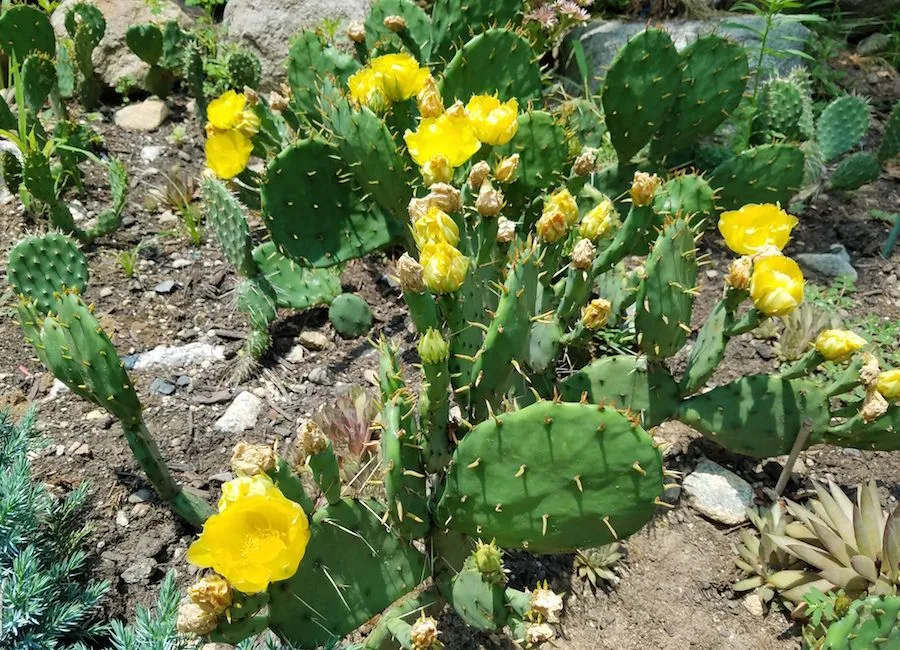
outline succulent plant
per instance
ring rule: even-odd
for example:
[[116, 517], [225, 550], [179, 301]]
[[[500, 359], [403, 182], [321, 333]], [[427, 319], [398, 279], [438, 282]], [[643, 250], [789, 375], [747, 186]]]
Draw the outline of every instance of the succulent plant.
[[574, 565], [578, 576], [589, 581], [593, 588], [597, 588], [599, 584], [605, 583], [616, 584], [619, 580], [616, 569], [620, 560], [624, 558], [626, 553], [625, 548], [621, 543], [616, 542], [597, 547], [577, 550], [575, 554]]
[[740, 540], [736, 547], [739, 557], [735, 562], [749, 577], [744, 578], [733, 586], [734, 591], [739, 592], [754, 590], [763, 603], [770, 603], [778, 592], [792, 584], [796, 576], [795, 570], [801, 563], [788, 553], [775, 545], [769, 538], [770, 534], [783, 535], [791, 519], [778, 503], [761, 511], [751, 508], [747, 512], [749, 520], [756, 530], [755, 534], [746, 528], [740, 531]]

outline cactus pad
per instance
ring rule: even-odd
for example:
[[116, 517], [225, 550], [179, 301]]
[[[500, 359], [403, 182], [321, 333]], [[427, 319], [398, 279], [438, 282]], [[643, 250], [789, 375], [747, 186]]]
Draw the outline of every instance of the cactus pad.
[[323, 44], [318, 35], [313, 31], [303, 31], [293, 40], [288, 59], [288, 81], [292, 91], [292, 104], [296, 113], [311, 114], [316, 112], [318, 105], [319, 87], [327, 76], [332, 75], [343, 85], [348, 77], [360, 68], [359, 63], [350, 55]]
[[230, 54], [226, 62], [226, 66], [231, 87], [241, 93], [246, 86], [252, 89], [257, 89], [261, 81], [262, 73], [261, 64], [257, 56], [252, 52], [248, 50], [239, 50]]
[[900, 648], [900, 596], [889, 596], [885, 595], [865, 598], [853, 602], [848, 613], [842, 618], [829, 626], [822, 648], [826, 650], [889, 650]]
[[834, 160], [839, 156], [848, 152], [859, 145], [868, 130], [870, 122], [870, 109], [867, 101], [860, 97], [850, 95], [838, 98], [830, 103], [822, 112], [817, 124], [816, 138], [822, 154], [826, 162]]
[[812, 433], [808, 444], [814, 444], [818, 435], [828, 427], [830, 416], [828, 399], [821, 389], [811, 382], [800, 380], [791, 381], [765, 375], [750, 375], [686, 400], [679, 406], [676, 417], [683, 422], [697, 429], [711, 440], [732, 451], [759, 458], [770, 457], [789, 453], [801, 428], [807, 425], [811, 427]]
[[24, 89], [24, 96], [28, 109], [34, 113], [40, 111], [56, 84], [56, 70], [52, 59], [46, 55], [38, 54], [32, 54], [25, 59], [22, 68], [22, 78]]
[[715, 212], [716, 205], [715, 194], [707, 181], [701, 176], [693, 174], [681, 174], [669, 179], [662, 189], [657, 193], [654, 204], [654, 210], [661, 215], [691, 218], [692, 223], [700, 220], [693, 218], [698, 216], [704, 218]]
[[853, 154], [842, 160], [831, 176], [830, 183], [832, 188], [840, 190], [853, 190], [878, 179], [881, 172], [881, 166], [876, 156], [868, 152], [861, 151]]
[[658, 29], [649, 29], [639, 33], [619, 50], [606, 75], [602, 98], [607, 127], [620, 161], [628, 161], [644, 147], [661, 127], [677, 98], [681, 83], [681, 73], [679, 56], [668, 34]]
[[462, 569], [452, 580], [448, 599], [454, 609], [467, 624], [480, 630], [498, 630], [505, 624], [508, 613], [504, 587], [500, 584], [486, 580], [476, 566], [474, 556], [470, 556], [466, 560]]
[[499, 0], [489, 3], [470, 0], [436, 0], [432, 12], [432, 26], [433, 56], [435, 60], [449, 60], [454, 49], [460, 46], [475, 33], [483, 31], [485, 26], [492, 25], [503, 27], [514, 20], [523, 7], [523, 0]]
[[139, 25], [132, 25], [126, 32], [126, 43], [131, 51], [147, 64], [153, 66], [158, 63], [163, 54], [164, 39], [162, 30], [156, 24], [143, 24]]
[[885, 126], [881, 144], [878, 150], [878, 157], [879, 161], [883, 162], [900, 154], [900, 101], [894, 105], [889, 118]]
[[221, 181], [206, 179], [201, 183], [201, 189], [206, 220], [213, 231], [226, 258], [242, 276], [249, 277], [256, 275], [256, 265], [252, 256], [252, 247], [249, 228], [239, 202]]
[[406, 20], [407, 31], [414, 42], [420, 46], [421, 62], [426, 62], [430, 59], [431, 43], [431, 19], [425, 11], [410, 0], [376, 0], [371, 6], [369, 14], [365, 22], [366, 44], [370, 50], [377, 50], [381, 53], [403, 51], [403, 45], [400, 37], [389, 30], [384, 24], [385, 17], [393, 16], [399, 16]]
[[341, 293], [340, 267], [315, 268], [303, 266], [279, 253], [273, 242], [267, 242], [253, 249], [253, 258], [255, 265], [273, 288], [277, 306], [301, 310], [328, 304]]
[[7, 273], [9, 281], [17, 293], [25, 296], [34, 301], [38, 310], [42, 313], [48, 313], [56, 301], [54, 294], [58, 294], [65, 288], [83, 292], [87, 287], [89, 272], [87, 261], [84, 255], [70, 238], [58, 233], [49, 233], [42, 236], [28, 236], [17, 243], [10, 252]]
[[753, 148], [745, 151], [719, 165], [712, 174], [711, 186], [719, 191], [719, 208], [724, 210], [737, 209], [749, 203], [780, 203], [786, 205], [802, 184], [804, 173], [804, 153], [796, 147], [784, 144], [771, 144]]
[[373, 316], [368, 303], [358, 294], [345, 293], [334, 298], [329, 309], [329, 319], [337, 332], [342, 336], [348, 338], [357, 338], [366, 334], [372, 326]]
[[538, 402], [521, 410], [496, 416], [478, 425], [462, 439], [453, 456], [445, 487], [438, 506], [437, 523], [467, 534], [495, 540], [502, 547], [524, 548], [537, 553], [568, 552], [580, 547], [601, 545], [630, 535], [646, 524], [654, 513], [656, 500], [662, 490], [662, 457], [648, 434], [615, 409], [585, 404]]
[[422, 538], [427, 534], [431, 527], [427, 496], [426, 477], [421, 455], [421, 445], [415, 431], [415, 422], [411, 416], [414, 409], [403, 394], [398, 392], [386, 402], [379, 417], [383, 428], [381, 438], [381, 452], [384, 468], [384, 485], [391, 519], [402, 537], [409, 539]]
[[490, 29], [466, 43], [446, 66], [440, 90], [448, 106], [456, 100], [467, 102], [472, 95], [483, 94], [498, 95], [502, 101], [515, 98], [522, 104], [540, 99], [542, 94], [541, 74], [536, 55], [529, 42], [512, 32], [502, 29]]
[[56, 51], [56, 37], [48, 15], [36, 7], [27, 5], [17, 5], [5, 9], [0, 16], [0, 49], [9, 56], [14, 56], [20, 62], [24, 61], [29, 54], [38, 53], [50, 58], [54, 58]]
[[726, 333], [728, 327], [733, 320], [733, 314], [729, 311], [725, 302], [721, 300], [715, 307], [700, 330], [691, 352], [687, 367], [680, 383], [680, 387], [683, 394], [690, 394], [702, 388], [713, 373], [723, 358], [729, 339]]
[[580, 401], [584, 395], [590, 403], [625, 409], [641, 415], [644, 428], [652, 427], [671, 417], [678, 405], [678, 389], [673, 379], [662, 366], [648, 364], [646, 359], [629, 356], [613, 356], [596, 360], [571, 375], [561, 383], [559, 389], [561, 397], [567, 401]]
[[381, 612], [399, 598], [413, 589], [425, 578], [424, 557], [399, 537], [387, 531], [380, 521], [384, 508], [375, 501], [361, 502], [345, 499], [338, 503], [318, 510], [311, 516], [311, 538], [302, 563], [293, 578], [269, 586], [269, 628], [282, 638], [300, 647], [316, 647], [343, 636]]

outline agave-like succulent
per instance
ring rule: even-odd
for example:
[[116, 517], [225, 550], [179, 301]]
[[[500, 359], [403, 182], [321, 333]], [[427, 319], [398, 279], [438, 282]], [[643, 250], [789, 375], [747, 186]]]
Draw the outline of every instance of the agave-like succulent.
[[798, 569], [802, 566], [800, 561], [774, 544], [769, 535], [784, 535], [787, 527], [792, 523], [792, 518], [788, 515], [780, 504], [776, 502], [770, 508], [758, 511], [752, 508], [747, 509], [748, 518], [755, 528], [756, 534], [747, 529], [740, 530], [740, 542], [736, 547], [739, 557], [735, 563], [749, 576], [734, 585], [732, 590], [739, 592], [755, 590], [763, 603], [770, 603], [777, 593], [793, 585], [798, 576]]
[[807, 567], [797, 572], [797, 582], [781, 593], [786, 599], [796, 601], [812, 586], [824, 591], [843, 589], [849, 596], [897, 594], [900, 583], [900, 506], [890, 515], [882, 509], [875, 482], [871, 479], [868, 484], [858, 487], [856, 504], [852, 502], [834, 482], [827, 487], [814, 483], [817, 497], [808, 501], [805, 507], [787, 500], [787, 509], [795, 520], [784, 527], [784, 533], [767, 533], [767, 537], [778, 549], [801, 561]]
[[577, 550], [574, 561], [576, 570], [579, 577], [587, 579], [593, 588], [597, 588], [598, 583], [606, 582], [614, 584], [618, 582], [619, 578], [615, 569], [618, 562], [625, 557], [625, 547], [617, 542], [594, 548]]
[[331, 441], [339, 460], [343, 483], [359, 487], [365, 484], [367, 478], [365, 470], [367, 463], [373, 456], [375, 445], [372, 441], [372, 423], [376, 413], [375, 403], [364, 389], [358, 388], [340, 396], [332, 403], [321, 406], [312, 416], [316, 424]]

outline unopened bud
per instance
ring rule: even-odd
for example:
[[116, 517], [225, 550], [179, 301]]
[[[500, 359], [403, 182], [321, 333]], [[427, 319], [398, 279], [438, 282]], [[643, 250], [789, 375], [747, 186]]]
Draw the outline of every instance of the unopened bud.
[[513, 181], [515, 177], [519, 163], [520, 155], [516, 153], [501, 160], [494, 169], [494, 176], [499, 183], [503, 184], [507, 184]]
[[572, 251], [571, 256], [572, 266], [577, 269], [584, 270], [591, 268], [596, 251], [595, 245], [588, 238], [583, 238], [577, 242]]
[[474, 164], [470, 170], [468, 178], [468, 183], [472, 191], [479, 191], [484, 181], [488, 179], [490, 174], [490, 167], [486, 161], [480, 161]]
[[437, 622], [434, 618], [425, 616], [424, 611], [410, 629], [410, 640], [413, 650], [438, 650], [443, 645], [438, 639], [439, 633]]
[[235, 445], [231, 461], [232, 470], [236, 476], [253, 476], [271, 471], [276, 466], [276, 456], [272, 447], [265, 445], [254, 445], [241, 441]]
[[427, 187], [431, 187], [434, 183], [449, 183], [452, 179], [453, 170], [449, 163], [449, 160], [444, 155], [440, 155], [427, 161], [421, 170], [424, 182]]
[[877, 390], [873, 388], [869, 388], [866, 393], [863, 405], [860, 411], [860, 415], [865, 422], [868, 423], [878, 419], [884, 415], [888, 411], [889, 404], [883, 395]]
[[272, 91], [269, 96], [269, 105], [272, 110], [280, 113], [287, 109], [289, 105], [289, 99], [276, 91]]
[[593, 172], [596, 162], [596, 153], [591, 150], [586, 150], [580, 154], [574, 162], [572, 170], [574, 175], [579, 176], [586, 176]]
[[474, 560], [476, 567], [484, 579], [493, 583], [502, 583], [506, 581], [506, 576], [501, 551], [494, 542], [487, 544], [479, 542], [474, 555]]
[[429, 187], [430, 191], [426, 198], [430, 205], [434, 205], [445, 212], [451, 214], [459, 211], [461, 206], [460, 197], [460, 191], [451, 185], [446, 183], [436, 183]]
[[347, 35], [350, 40], [355, 43], [364, 43], [366, 39], [366, 34], [364, 25], [357, 22], [353, 22], [348, 25], [347, 30]]
[[407, 29], [407, 23], [406, 19], [398, 15], [386, 16], [383, 23], [386, 28], [395, 33], [399, 33]]
[[478, 212], [482, 217], [494, 217], [498, 215], [503, 208], [505, 204], [503, 196], [501, 192], [493, 188], [489, 180], [485, 180], [482, 184], [475, 205]]
[[502, 216], [498, 216], [496, 242], [506, 244], [512, 242], [515, 237], [516, 223]]
[[657, 190], [661, 183], [660, 177], [654, 174], [649, 174], [645, 172], [635, 172], [630, 193], [634, 206], [639, 207], [649, 206], [653, 201]]
[[192, 602], [199, 606], [203, 611], [217, 615], [222, 613], [232, 605], [232, 590], [230, 585], [223, 577], [216, 575], [211, 575], [203, 578], [188, 588], [188, 594]]
[[426, 214], [431, 204], [430, 198], [419, 198], [413, 197], [408, 204], [408, 214], [411, 222], [414, 223]]
[[406, 293], [422, 293], [425, 288], [422, 265], [414, 259], [408, 253], [404, 253], [399, 259], [397, 263], [397, 271], [399, 283], [402, 290]]
[[301, 423], [297, 430], [297, 437], [298, 449], [302, 451], [305, 456], [313, 456], [326, 450], [329, 444], [328, 439], [315, 422], [310, 420]]
[[251, 106], [256, 106], [259, 102], [259, 96], [257, 92], [252, 88], [245, 86], [243, 90], [243, 93], [247, 101], [247, 104]]
[[417, 346], [418, 353], [424, 364], [431, 365], [438, 365], [444, 363], [449, 357], [449, 345], [438, 330], [429, 327], [425, 334], [421, 336]]
[[592, 331], [598, 330], [605, 326], [611, 312], [611, 303], [607, 300], [600, 298], [593, 300], [582, 309], [581, 316], [581, 321], [585, 328]]
[[743, 256], [733, 260], [729, 267], [726, 279], [727, 283], [735, 289], [742, 290], [746, 290], [749, 288], [752, 275], [753, 261], [751, 257], [747, 256]]
[[423, 86], [416, 96], [419, 113], [422, 118], [434, 118], [440, 116], [444, 111], [443, 100], [434, 78], [430, 75], [426, 80]]
[[179, 606], [176, 627], [177, 631], [183, 634], [202, 636], [207, 635], [214, 631], [217, 625], [217, 616], [212, 613], [204, 611], [200, 606], [186, 598]]

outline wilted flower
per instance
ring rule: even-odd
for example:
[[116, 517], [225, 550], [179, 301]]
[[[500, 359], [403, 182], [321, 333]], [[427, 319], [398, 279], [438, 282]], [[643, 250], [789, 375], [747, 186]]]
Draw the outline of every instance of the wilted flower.
[[498, 226], [496, 240], [499, 243], [511, 243], [515, 237], [516, 223], [502, 216], [499, 216], [497, 226]]
[[604, 197], [599, 203], [586, 214], [579, 225], [579, 234], [583, 237], [595, 241], [607, 236], [618, 222], [615, 208], [612, 202], [608, 197]]
[[771, 256], [755, 262], [750, 285], [750, 292], [754, 305], [759, 311], [768, 316], [785, 316], [798, 307], [802, 302], [805, 282], [801, 271], [796, 262], [789, 258], [782, 256]]
[[451, 293], [457, 291], [464, 282], [468, 268], [469, 259], [447, 241], [427, 243], [420, 251], [420, 262], [423, 268], [423, 274], [425, 285], [433, 292], [439, 294]]
[[876, 420], [883, 416], [888, 411], [889, 404], [882, 393], [878, 390], [868, 389], [862, 407], [860, 411], [860, 415], [865, 422], [871, 422]]
[[525, 642], [528, 647], [534, 647], [539, 646], [555, 638], [555, 633], [553, 629], [549, 624], [543, 623], [531, 623], [526, 626], [525, 633]]
[[408, 53], [394, 53], [384, 55], [371, 59], [368, 65], [382, 77], [382, 86], [388, 99], [394, 102], [404, 101], [416, 95], [424, 86], [427, 79], [431, 76], [428, 68], [421, 68], [417, 60]]
[[510, 141], [518, 130], [518, 104], [516, 99], [511, 99], [506, 102], [500, 102], [497, 97], [488, 95], [476, 95], [471, 97], [467, 105], [467, 109], [471, 120], [480, 141], [492, 145], [503, 145]]
[[447, 110], [438, 117], [421, 119], [418, 128], [415, 132], [407, 130], [404, 139], [413, 160], [421, 167], [438, 156], [443, 156], [451, 168], [459, 167], [467, 161], [479, 150], [481, 145], [477, 137], [474, 127], [465, 112]]
[[741, 255], [753, 255], [765, 246], [775, 246], [780, 252], [789, 241], [792, 229], [798, 224], [798, 220], [774, 204], [748, 204], [738, 210], [725, 212], [720, 217], [718, 227], [728, 247], [733, 251]]
[[487, 162], [482, 160], [475, 163], [470, 169], [467, 181], [470, 187], [474, 191], [479, 191], [485, 180], [489, 178], [491, 170]]
[[429, 76], [422, 87], [417, 94], [417, 104], [420, 116], [423, 118], [435, 118], [441, 115], [444, 111], [443, 100], [433, 77]]
[[289, 99], [276, 91], [271, 91], [269, 97], [268, 102], [271, 109], [276, 112], [282, 112], [289, 107]]
[[444, 646], [438, 639], [440, 633], [438, 629], [437, 622], [434, 618], [426, 616], [423, 612], [414, 624], [410, 627], [410, 640], [413, 650], [438, 650]]
[[398, 260], [397, 267], [398, 280], [402, 290], [405, 292], [419, 293], [423, 292], [425, 288], [423, 272], [423, 267], [413, 258], [408, 253], [404, 253]]
[[392, 32], [399, 33], [407, 29], [407, 23], [406, 19], [398, 15], [390, 15], [385, 18], [383, 22], [384, 26]]
[[217, 615], [222, 613], [232, 605], [232, 589], [228, 582], [219, 575], [210, 575], [203, 578], [188, 588], [188, 594], [192, 602], [205, 611]]
[[477, 212], [483, 217], [496, 217], [504, 207], [505, 203], [502, 193], [493, 188], [489, 180], [483, 183], [479, 192], [475, 205]]
[[587, 176], [594, 170], [596, 163], [596, 153], [590, 150], [586, 150], [578, 156], [574, 162], [572, 170], [575, 175], [580, 176]]
[[542, 215], [538, 220], [536, 224], [536, 231], [541, 240], [550, 243], [554, 243], [560, 240], [567, 233], [568, 227], [567, 221], [563, 212], [559, 209], [545, 210]]
[[438, 207], [432, 204], [428, 208], [427, 213], [413, 224], [413, 233], [414, 239], [419, 249], [429, 243], [445, 242], [455, 247], [459, 241], [459, 229], [455, 221]]
[[743, 256], [732, 261], [729, 266], [728, 273], [726, 280], [729, 285], [735, 289], [742, 290], [746, 290], [750, 285], [751, 278], [753, 267], [753, 259], [749, 256]]
[[859, 372], [859, 379], [861, 384], [866, 388], [877, 387], [876, 385], [881, 373], [879, 361], [877, 357], [870, 353], [863, 353], [863, 364]]
[[572, 266], [577, 269], [584, 270], [591, 268], [594, 258], [596, 252], [596, 248], [592, 242], [587, 238], [583, 238], [577, 242], [573, 249], [571, 254]]
[[494, 176], [499, 183], [503, 184], [507, 184], [513, 181], [520, 161], [520, 155], [516, 153], [502, 159], [496, 166], [494, 170]]
[[351, 22], [347, 28], [347, 35], [350, 40], [355, 43], [364, 43], [366, 39], [366, 34], [364, 25], [358, 22]]
[[896, 400], [900, 400], [900, 369], [893, 369], [879, 373], [875, 384], [877, 391], [887, 399], [892, 401]]
[[200, 606], [188, 599], [185, 599], [180, 603], [176, 623], [176, 628], [179, 633], [189, 635], [204, 636], [209, 634], [214, 631], [217, 625], [217, 615], [203, 610]]
[[644, 172], [635, 172], [634, 174], [632, 186], [630, 190], [630, 195], [634, 206], [639, 207], [649, 206], [654, 200], [655, 194], [662, 181], [657, 175]]
[[605, 326], [611, 313], [611, 304], [609, 300], [598, 298], [589, 302], [586, 306], [582, 308], [581, 317], [581, 321], [585, 328], [592, 331], [599, 330]]
[[449, 183], [452, 179], [453, 173], [453, 169], [447, 157], [442, 155], [438, 155], [424, 163], [420, 171], [423, 177], [424, 184], [428, 187], [438, 183]]
[[853, 332], [842, 330], [831, 329], [825, 330], [819, 334], [815, 341], [815, 348], [827, 361], [838, 362], [843, 362], [849, 358], [867, 343], [865, 339]]
[[446, 361], [449, 357], [449, 345], [438, 330], [432, 328], [428, 328], [425, 334], [420, 337], [417, 348], [420, 357], [425, 364], [432, 365], [437, 365]]
[[546, 581], [541, 587], [540, 583], [537, 588], [531, 592], [531, 600], [529, 614], [534, 618], [540, 622], [548, 622], [552, 623], [558, 621], [558, 614], [563, 610], [563, 601], [561, 596], [548, 588]]
[[275, 468], [276, 461], [275, 452], [271, 446], [265, 445], [252, 445], [242, 440], [234, 448], [231, 463], [232, 468], [236, 476], [252, 476], [265, 473]]
[[545, 213], [556, 211], [560, 211], [564, 216], [567, 226], [572, 226], [578, 221], [578, 206], [575, 199], [566, 187], [553, 193], [550, 197], [545, 200], [543, 211]]
[[329, 441], [316, 422], [310, 420], [302, 422], [297, 429], [297, 445], [304, 455], [308, 457], [325, 451], [328, 447]]
[[427, 198], [419, 198], [413, 197], [408, 204], [408, 215], [412, 223], [414, 223], [419, 219], [425, 216], [432, 202]]
[[430, 186], [426, 199], [430, 204], [435, 206], [448, 213], [454, 213], [460, 210], [461, 205], [460, 200], [460, 191], [451, 185], [446, 183], [435, 183]]

